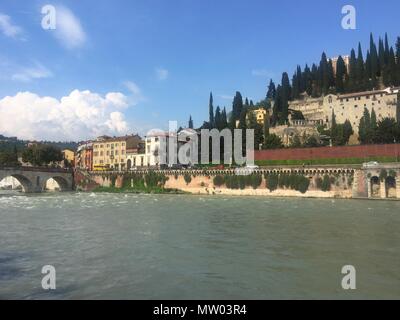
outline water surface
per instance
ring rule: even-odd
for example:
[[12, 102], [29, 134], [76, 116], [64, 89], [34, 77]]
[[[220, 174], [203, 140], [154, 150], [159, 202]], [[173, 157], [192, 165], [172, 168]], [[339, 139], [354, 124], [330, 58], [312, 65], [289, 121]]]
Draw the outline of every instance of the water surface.
[[[251, 299], [290, 299], [311, 298], [334, 299], [379, 298], [400, 299], [400, 202], [363, 201], [351, 200], [280, 199], [244, 197], [210, 197], [175, 195], [86, 194], [78, 193], [27, 195], [3, 192], [0, 196], [0, 298], [7, 299]], [[341, 270], [344, 265], [354, 265], [357, 270], [357, 290], [348, 292], [341, 289]], [[41, 267], [52, 264], [57, 270], [57, 290], [50, 292], [41, 289]]]

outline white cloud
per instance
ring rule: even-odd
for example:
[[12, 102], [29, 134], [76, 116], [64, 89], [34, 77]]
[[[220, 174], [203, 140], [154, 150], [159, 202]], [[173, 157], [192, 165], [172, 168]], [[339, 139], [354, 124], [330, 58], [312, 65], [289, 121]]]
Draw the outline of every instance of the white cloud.
[[28, 82], [32, 80], [37, 79], [48, 78], [53, 76], [52, 72], [45, 67], [39, 63], [36, 63], [35, 66], [31, 67], [25, 67], [19, 68], [16, 72], [12, 74], [11, 79], [17, 81]]
[[22, 34], [22, 28], [12, 23], [11, 18], [7, 15], [0, 13], [0, 30], [5, 36], [13, 38], [16, 38]]
[[17, 136], [24, 139], [49, 140], [78, 140], [95, 137], [103, 134], [116, 135], [128, 133], [128, 125], [123, 114], [118, 109], [127, 107], [127, 97], [121, 93], [109, 93], [104, 96], [88, 91], [73, 90], [70, 94], [59, 99], [52, 97], [43, 97], [31, 92], [20, 92], [14, 96], [7, 96], [0, 100], [0, 126], [1, 134], [8, 136]]
[[167, 79], [169, 75], [169, 71], [167, 69], [161, 68], [156, 68], [155, 71], [156, 75], [158, 80], [162, 81]]
[[217, 95], [218, 98], [225, 100], [233, 100], [234, 97], [233, 96], [221, 94], [222, 95]]
[[132, 105], [137, 105], [138, 103], [146, 100], [142, 93], [142, 91], [138, 85], [135, 82], [131, 81], [126, 81], [123, 83], [130, 93], [129, 98], [129, 104]]
[[274, 73], [269, 71], [270, 70], [262, 69], [253, 69], [252, 71], [252, 75], [255, 76], [267, 77], [272, 78], [274, 77]]
[[74, 15], [72, 11], [67, 8], [59, 5], [56, 9], [56, 28], [54, 31], [54, 33], [59, 42], [68, 49], [75, 49], [82, 46], [86, 43], [87, 37], [84, 31], [78, 18]]

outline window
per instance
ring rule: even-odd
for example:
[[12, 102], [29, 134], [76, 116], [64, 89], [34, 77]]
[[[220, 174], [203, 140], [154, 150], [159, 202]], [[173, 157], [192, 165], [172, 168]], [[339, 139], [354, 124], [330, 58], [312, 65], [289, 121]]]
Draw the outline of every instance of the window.
[[358, 105], [354, 105], [354, 108], [358, 108]]

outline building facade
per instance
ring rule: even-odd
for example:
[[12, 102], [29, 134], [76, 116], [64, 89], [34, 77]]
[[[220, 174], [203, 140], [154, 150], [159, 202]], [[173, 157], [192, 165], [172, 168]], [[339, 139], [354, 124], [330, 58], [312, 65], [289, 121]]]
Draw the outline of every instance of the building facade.
[[324, 124], [330, 127], [334, 112], [337, 123], [343, 123], [348, 119], [355, 130], [358, 126], [361, 119], [365, 108], [371, 113], [374, 109], [378, 121], [387, 117], [396, 118], [396, 109], [398, 88], [386, 88], [388, 89], [354, 93], [341, 95], [330, 94], [320, 98], [306, 98], [303, 100], [290, 101], [289, 105], [289, 109], [302, 112], [304, 118], [308, 121]]
[[140, 136], [136, 135], [129, 136], [117, 137], [112, 137], [104, 136], [97, 138], [93, 143], [93, 170], [113, 170], [122, 171], [126, 170], [127, 164], [127, 150], [133, 150], [137, 149], [139, 144], [141, 140]]
[[80, 145], [77, 150], [76, 154], [75, 155], [75, 166], [80, 169], [91, 171], [93, 170], [93, 142], [90, 141]]

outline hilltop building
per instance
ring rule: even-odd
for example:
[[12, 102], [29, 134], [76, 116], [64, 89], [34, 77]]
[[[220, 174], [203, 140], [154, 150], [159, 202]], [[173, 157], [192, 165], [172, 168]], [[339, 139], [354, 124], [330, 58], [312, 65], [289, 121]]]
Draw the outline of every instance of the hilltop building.
[[381, 120], [387, 117], [396, 118], [396, 114], [397, 94], [400, 88], [388, 88], [383, 90], [368, 91], [341, 95], [330, 94], [320, 98], [306, 98], [302, 100], [293, 101], [289, 103], [289, 109], [301, 112], [306, 120], [325, 125], [330, 128], [333, 112], [335, 115], [337, 123], [343, 123], [348, 119], [355, 130], [358, 127], [360, 119], [362, 118], [365, 107], [371, 113], [373, 108], [377, 117], [377, 121]]

